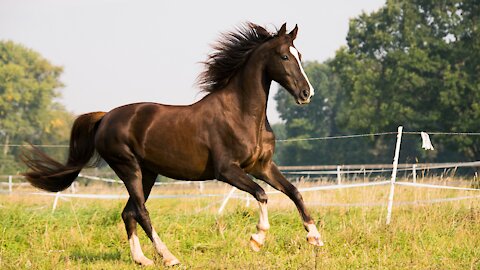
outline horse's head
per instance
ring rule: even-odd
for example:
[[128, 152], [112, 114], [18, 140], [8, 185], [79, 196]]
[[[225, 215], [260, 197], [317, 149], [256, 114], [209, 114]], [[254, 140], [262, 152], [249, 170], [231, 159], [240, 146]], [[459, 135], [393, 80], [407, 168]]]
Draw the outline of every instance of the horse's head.
[[266, 67], [268, 75], [271, 79], [277, 82], [286, 89], [295, 99], [298, 104], [306, 104], [310, 102], [311, 98], [314, 94], [314, 90], [305, 73], [301, 64], [301, 55], [295, 47], [293, 43], [296, 37], [298, 30], [297, 26], [289, 33], [286, 32], [286, 24], [283, 24], [276, 36], [276, 37], [269, 42], [269, 53], [267, 53], [267, 63]]

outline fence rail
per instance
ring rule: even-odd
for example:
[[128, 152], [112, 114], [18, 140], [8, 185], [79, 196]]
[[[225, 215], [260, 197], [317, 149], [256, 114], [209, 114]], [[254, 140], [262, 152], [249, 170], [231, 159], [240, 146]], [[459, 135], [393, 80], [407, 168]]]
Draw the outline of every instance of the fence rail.
[[[292, 166], [279, 166], [279, 169], [284, 172], [305, 171], [335, 170], [340, 166], [342, 170], [360, 170], [364, 169], [368, 170], [377, 169], [393, 169], [393, 164], [347, 164], [343, 165], [326, 165]], [[473, 161], [475, 162], [435, 163], [410, 163], [398, 164], [399, 169], [411, 168], [415, 165], [418, 170], [437, 169], [441, 168], [470, 167], [480, 167], [480, 161]]]
[[[460, 190], [472, 192], [480, 191], [480, 189], [464, 187], [455, 187], [443, 185], [437, 185], [416, 183], [416, 171], [421, 170], [442, 169], [468, 167], [472, 167], [476, 168], [480, 167], [480, 161], [456, 163], [430, 163], [398, 164], [398, 160], [400, 151], [401, 139], [403, 128], [399, 126], [398, 133], [391, 132], [371, 134], [349, 135], [344, 136], [281, 140], [276, 140], [280, 142], [310, 140], [320, 140], [353, 138], [367, 136], [373, 136], [397, 134], [397, 141], [395, 151], [395, 155], [393, 164], [368, 164], [334, 165], [294, 166], [279, 166], [280, 170], [288, 175], [307, 175], [337, 174], [337, 183], [333, 185], [299, 188], [299, 192], [312, 192], [326, 190], [331, 190], [386, 185], [390, 185], [390, 191], [387, 202], [383, 202], [348, 204], [326, 204], [319, 203], [314, 205], [335, 206], [359, 206], [388, 205], [387, 218], [387, 223], [389, 225], [394, 201], [394, 191], [396, 185], [421, 188], [426, 188]], [[8, 179], [7, 183], [0, 182], [0, 186], [8, 186], [8, 190], [0, 190], [0, 194], [8, 194], [48, 196], [53, 196], [55, 197], [52, 209], [54, 211], [60, 198], [107, 199], [124, 199], [129, 196], [126, 194], [77, 194], [74, 190], [69, 194], [59, 192], [55, 193], [14, 191], [12, 187], [16, 186], [25, 185], [25, 183], [14, 183], [12, 179], [19, 179], [23, 176], [0, 176], [0, 179]], [[236, 188], [231, 188], [227, 194], [191, 194], [187, 195], [183, 194], [173, 195], [153, 195], [149, 197], [155, 199], [178, 198], [192, 198], [223, 197], [219, 211], [220, 215], [230, 198], [245, 200], [249, 206], [250, 197], [238, 194]], [[347, 174], [370, 173], [377, 173], [379, 172], [392, 172], [391, 180], [386, 181], [346, 184], [342, 183], [342, 175]], [[400, 205], [404, 204], [435, 203], [468, 199], [479, 199], [480, 195], [452, 198], [438, 199], [410, 202], [394, 202]], [[400, 182], [396, 182], [396, 175], [397, 171], [406, 171], [411, 169], [413, 177], [413, 183], [404, 181]], [[124, 184], [120, 180], [80, 174], [79, 177], [102, 182]], [[203, 182], [189, 181], [177, 181], [168, 183], [160, 182], [155, 183], [156, 186], [194, 184], [200, 184], [199, 189], [203, 191]], [[443, 135], [480, 135], [480, 133], [452, 133], [430, 132], [430, 134]], [[43, 145], [40, 147], [67, 147], [65, 146], [59, 146]], [[406, 132], [403, 134], [421, 134], [421, 132]], [[274, 194], [279, 193], [278, 191], [268, 191], [267, 194]], [[20, 145], [9, 145], [12, 146], [22, 146]]]

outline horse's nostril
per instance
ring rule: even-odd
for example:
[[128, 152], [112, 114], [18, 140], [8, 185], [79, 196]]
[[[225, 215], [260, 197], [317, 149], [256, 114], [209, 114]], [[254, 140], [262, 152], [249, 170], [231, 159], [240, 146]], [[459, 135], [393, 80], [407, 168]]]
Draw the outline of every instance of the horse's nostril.
[[307, 90], [302, 90], [301, 94], [304, 99], [308, 98], [309, 94], [309, 91]]

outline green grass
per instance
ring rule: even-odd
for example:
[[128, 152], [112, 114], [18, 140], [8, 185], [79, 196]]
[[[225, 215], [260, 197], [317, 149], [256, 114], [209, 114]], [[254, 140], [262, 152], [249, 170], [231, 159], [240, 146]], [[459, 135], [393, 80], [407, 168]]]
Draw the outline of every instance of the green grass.
[[[214, 199], [152, 200], [147, 204], [154, 226], [162, 239], [183, 264], [172, 269], [480, 269], [480, 199], [428, 205], [395, 206], [391, 226], [385, 226], [386, 207], [347, 208], [343, 207], [309, 207], [319, 226], [326, 245], [322, 248], [311, 247], [305, 240], [306, 232], [292, 203], [274, 203], [282, 197], [273, 196], [269, 211], [271, 227], [264, 247], [258, 254], [250, 250], [248, 241], [258, 220], [257, 206], [245, 207], [243, 202], [230, 201], [223, 216], [218, 217], [215, 212], [219, 204], [208, 207]], [[125, 202], [121, 200], [61, 200], [55, 213], [51, 213], [52, 198], [32, 197], [16, 197], [12, 195], [0, 195], [0, 269], [142, 269], [132, 262], [124, 227], [120, 214]], [[346, 202], [385, 199], [387, 187], [378, 187], [336, 191], [331, 191], [305, 196], [307, 201], [324, 199], [330, 202]], [[398, 188], [398, 200], [405, 200], [460, 196], [471, 193], [419, 190]], [[160, 258], [154, 255], [154, 248], [139, 227], [143, 250], [147, 257], [154, 258], [158, 269], [163, 269]]]

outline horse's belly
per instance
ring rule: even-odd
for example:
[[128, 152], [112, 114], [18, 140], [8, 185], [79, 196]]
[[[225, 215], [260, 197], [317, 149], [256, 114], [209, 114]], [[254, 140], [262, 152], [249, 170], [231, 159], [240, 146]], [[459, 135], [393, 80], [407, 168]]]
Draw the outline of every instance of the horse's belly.
[[214, 171], [208, 153], [199, 153], [195, 151], [190, 152], [190, 151], [171, 149], [167, 146], [162, 149], [159, 149], [154, 152], [149, 150], [146, 156], [144, 162], [149, 168], [157, 173], [170, 178], [181, 180], [205, 180], [214, 179]]

